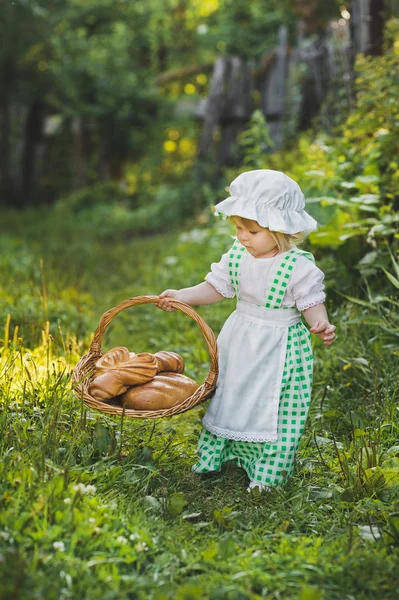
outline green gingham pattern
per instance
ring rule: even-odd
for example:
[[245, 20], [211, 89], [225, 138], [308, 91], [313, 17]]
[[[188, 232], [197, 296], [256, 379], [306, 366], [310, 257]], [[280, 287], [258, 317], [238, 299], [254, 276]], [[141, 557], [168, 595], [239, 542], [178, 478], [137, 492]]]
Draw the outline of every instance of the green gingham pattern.
[[243, 256], [246, 251], [246, 248], [240, 244], [238, 240], [236, 240], [233, 245], [229, 252], [228, 268], [232, 286], [235, 292], [237, 300], [240, 299], [239, 290], [239, 284], [240, 266], [241, 260]]
[[287, 351], [283, 375], [277, 427], [278, 441], [272, 443], [239, 441], [216, 436], [203, 428], [199, 437], [198, 448], [199, 459], [192, 469], [197, 473], [203, 473], [219, 470], [224, 462], [231, 460], [245, 469], [251, 481], [269, 486], [281, 484], [292, 475], [295, 457], [305, 424], [310, 404], [312, 381], [313, 362], [310, 335], [304, 324], [301, 322], [289, 328]]
[[268, 293], [266, 296], [265, 308], [280, 308], [293, 270], [294, 265], [299, 256], [305, 256], [310, 260], [314, 262], [314, 258], [310, 253], [293, 249], [286, 254], [283, 259], [277, 270], [276, 275], [271, 285]]
[[[281, 308], [282, 303], [287, 286], [292, 273], [293, 267], [299, 256], [305, 256], [314, 263], [314, 258], [309, 252], [293, 249], [286, 254], [280, 264], [268, 293], [266, 296], [265, 305], [266, 308]], [[229, 252], [228, 268], [232, 286], [238, 300], [240, 299], [239, 279], [240, 275], [240, 264], [244, 254], [248, 250], [236, 239], [233, 245]]]
[[[203, 473], [219, 470], [222, 464], [230, 459], [245, 469], [251, 481], [269, 486], [283, 483], [293, 472], [295, 456], [303, 432], [310, 404], [313, 372], [313, 359], [310, 333], [302, 322], [288, 327], [287, 347], [282, 381], [277, 428], [278, 440], [272, 443], [239, 441], [216, 436], [203, 428], [199, 438], [198, 447], [199, 460], [193, 467], [194, 472]], [[277, 290], [285, 290], [292, 272], [292, 267], [298, 256], [303, 255], [314, 261], [313, 256], [309, 253], [293, 250], [283, 257], [270, 290], [266, 295], [268, 302], [267, 308], [281, 308], [280, 294], [272, 291], [273, 286]], [[239, 245], [235, 242], [234, 247], [234, 258], [240, 252]], [[239, 273], [239, 263], [234, 269]]]

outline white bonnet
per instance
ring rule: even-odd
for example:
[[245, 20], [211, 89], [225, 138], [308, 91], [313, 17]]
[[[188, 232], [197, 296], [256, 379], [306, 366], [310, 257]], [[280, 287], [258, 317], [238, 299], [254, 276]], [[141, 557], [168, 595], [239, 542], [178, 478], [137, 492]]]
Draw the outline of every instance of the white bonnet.
[[225, 217], [238, 216], [256, 221], [260, 226], [265, 227], [273, 231], [291, 234], [301, 232], [308, 233], [317, 229], [317, 222], [304, 210], [305, 204], [305, 198], [298, 184], [288, 176], [279, 171], [261, 169], [242, 173], [230, 184], [229, 189], [231, 196], [215, 206], [215, 215], [220, 215]]

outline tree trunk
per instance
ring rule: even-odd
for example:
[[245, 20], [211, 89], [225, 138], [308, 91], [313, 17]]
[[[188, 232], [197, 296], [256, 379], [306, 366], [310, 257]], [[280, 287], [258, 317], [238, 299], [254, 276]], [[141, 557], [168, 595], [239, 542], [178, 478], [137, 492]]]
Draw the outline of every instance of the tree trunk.
[[369, 38], [369, 43], [368, 54], [373, 55], [381, 55], [383, 51], [383, 40], [385, 17], [385, 4], [384, 0], [371, 0], [370, 3]]
[[73, 156], [72, 160], [73, 168], [73, 175], [72, 188], [76, 190], [86, 186], [86, 166], [84, 146], [84, 124], [83, 117], [77, 116], [73, 118], [72, 126], [73, 138]]
[[28, 112], [25, 125], [23, 154], [22, 159], [21, 185], [20, 200], [20, 205], [26, 205], [31, 204], [34, 200], [39, 176], [38, 153], [38, 147], [42, 141], [45, 112], [45, 107], [42, 102], [38, 101], [29, 106]]
[[12, 205], [15, 200], [15, 190], [13, 186], [10, 170], [10, 154], [11, 150], [10, 145], [10, 133], [11, 129], [10, 124], [10, 106], [6, 88], [4, 87], [2, 102], [0, 108], [0, 205]]
[[351, 33], [353, 53], [353, 62], [357, 53], [364, 53], [370, 55], [377, 55], [382, 53], [383, 47], [383, 35], [385, 16], [385, 4], [384, 0], [352, 0], [351, 17]]

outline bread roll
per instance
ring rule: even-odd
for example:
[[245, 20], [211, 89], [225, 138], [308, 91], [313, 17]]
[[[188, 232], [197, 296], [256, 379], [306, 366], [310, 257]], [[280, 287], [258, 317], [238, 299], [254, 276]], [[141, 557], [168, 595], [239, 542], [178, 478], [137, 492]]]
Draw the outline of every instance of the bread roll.
[[145, 353], [136, 354], [123, 347], [116, 347], [103, 355], [95, 364], [95, 378], [111, 371], [117, 370], [122, 383], [126, 385], [135, 385], [145, 383], [149, 381], [155, 376], [158, 371], [158, 364], [153, 354]]
[[196, 382], [182, 374], [176, 373], [163, 373], [155, 376], [153, 380], [145, 384], [132, 387], [127, 390], [121, 397], [122, 404], [131, 409], [140, 410], [155, 410], [169, 408], [182, 402], [193, 394], [199, 387]]
[[89, 393], [93, 398], [104, 401], [115, 397], [125, 392], [129, 388], [121, 380], [118, 371], [115, 369], [106, 372], [95, 378], [89, 385], [88, 389]]
[[161, 351], [154, 354], [158, 364], [158, 372], [169, 372], [184, 373], [184, 361], [182, 357], [178, 354], [174, 352]]
[[[137, 385], [146, 383], [152, 380], [158, 370], [158, 364], [154, 356], [149, 353], [134, 354], [129, 352], [126, 348], [118, 347], [109, 352], [107, 358], [106, 355], [97, 361], [96, 366], [95, 376], [88, 389], [90, 395], [99, 400], [108, 400], [125, 392], [130, 385]], [[100, 363], [99, 368], [97, 368], [97, 363]]]
[[134, 353], [130, 353], [126, 347], [116, 347], [104, 353], [96, 362], [95, 365], [96, 370], [95, 371], [96, 376], [100, 375], [105, 372], [118, 366], [121, 362], [125, 362], [131, 359], [134, 355]]
[[121, 362], [116, 368], [123, 383], [127, 385], [136, 385], [145, 383], [153, 379], [153, 377], [157, 374], [158, 368], [158, 364], [153, 354], [147, 353], [140, 353], [135, 355], [126, 362]]

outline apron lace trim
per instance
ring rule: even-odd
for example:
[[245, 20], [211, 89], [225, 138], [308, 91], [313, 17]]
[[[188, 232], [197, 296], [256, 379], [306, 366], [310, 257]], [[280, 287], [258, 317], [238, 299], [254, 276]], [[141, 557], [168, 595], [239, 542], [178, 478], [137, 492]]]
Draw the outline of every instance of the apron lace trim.
[[257, 434], [249, 432], [242, 433], [238, 432], [234, 432], [216, 427], [210, 424], [204, 416], [203, 421], [204, 427], [210, 432], [219, 437], [226, 438], [238, 441], [257, 442], [268, 442], [272, 443], [277, 441], [277, 435], [273, 436], [265, 436], [258, 433]]

